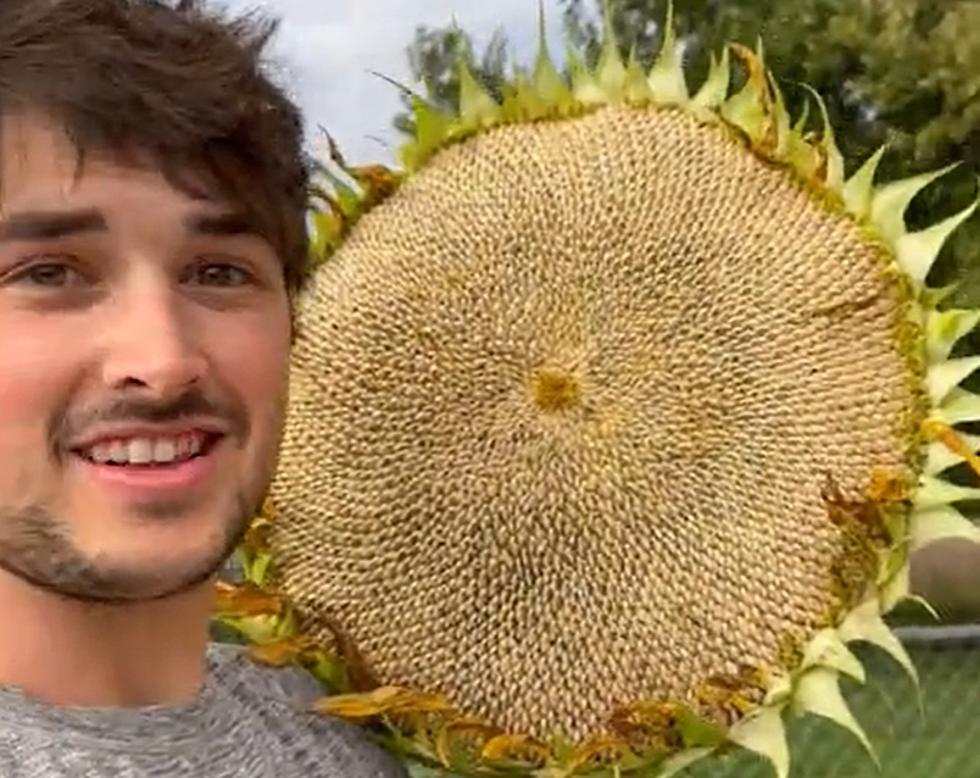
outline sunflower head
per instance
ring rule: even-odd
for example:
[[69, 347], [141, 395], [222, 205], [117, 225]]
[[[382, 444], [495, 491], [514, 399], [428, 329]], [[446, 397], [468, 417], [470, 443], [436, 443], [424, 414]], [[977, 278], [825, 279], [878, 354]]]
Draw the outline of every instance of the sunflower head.
[[[257, 643], [257, 657], [270, 662], [301, 661], [328, 683], [321, 711], [363, 722], [406, 758], [469, 775], [670, 774], [699, 759], [740, 746], [766, 756], [780, 778], [788, 773], [786, 718], [808, 712], [834, 720], [871, 748], [839, 691], [839, 675], [865, 676], [848, 644], [864, 640], [885, 649], [914, 677], [916, 671], [882, 616], [908, 596], [908, 559], [913, 550], [943, 537], [980, 537], [952, 505], [978, 493], [942, 479], [943, 470], [963, 462], [980, 465], [959, 423], [980, 419], [980, 400], [960, 387], [980, 358], [949, 358], [954, 344], [980, 321], [978, 312], [944, 308], [927, 275], [946, 238], [974, 209], [913, 233], [902, 216], [915, 195], [945, 171], [877, 185], [878, 152], [848, 178], [821, 100], [822, 132], [793, 121], [761, 54], [734, 43], [715, 58], [705, 84], [690, 91], [672, 31], [651, 71], [621, 59], [607, 19], [606, 46], [595, 68], [569, 56], [569, 77], [560, 75], [544, 45], [532, 70], [517, 74], [497, 103], [462, 64], [459, 114], [445, 115], [415, 98], [417, 135], [402, 152], [403, 169], [350, 168], [332, 148], [324, 205], [313, 213], [318, 266], [299, 309], [289, 417], [270, 507], [243, 550], [251, 584], [223, 594], [222, 610]], [[732, 89], [736, 62], [745, 82]]]

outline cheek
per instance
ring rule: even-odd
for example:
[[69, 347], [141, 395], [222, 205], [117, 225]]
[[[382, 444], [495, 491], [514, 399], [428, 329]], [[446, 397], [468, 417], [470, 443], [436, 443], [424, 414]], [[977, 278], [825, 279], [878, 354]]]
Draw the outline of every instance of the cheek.
[[9, 504], [19, 492], [26, 492], [25, 497], [50, 484], [53, 463], [50, 459], [48, 445], [49, 426], [53, 416], [61, 411], [78, 377], [80, 359], [66, 344], [74, 341], [59, 329], [34, 319], [30, 329], [18, 327], [0, 316], [0, 435], [0, 487], [0, 504]]
[[233, 392], [244, 405], [253, 427], [252, 435], [263, 439], [278, 436], [287, 382], [290, 346], [288, 320], [279, 320], [275, 317], [268, 317], [256, 322], [244, 321], [240, 327], [215, 328], [217, 338], [211, 347], [213, 365], [219, 374], [221, 382]]

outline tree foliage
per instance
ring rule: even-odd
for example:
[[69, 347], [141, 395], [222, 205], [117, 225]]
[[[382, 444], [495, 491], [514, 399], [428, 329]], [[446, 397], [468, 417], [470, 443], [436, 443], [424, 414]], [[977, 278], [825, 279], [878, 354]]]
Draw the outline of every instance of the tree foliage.
[[[413, 79], [424, 86], [426, 100], [448, 113], [454, 111], [458, 104], [460, 60], [465, 61], [474, 74], [494, 96], [499, 98], [499, 87], [505, 77], [507, 58], [507, 41], [501, 29], [496, 31], [480, 56], [476, 55], [472, 36], [454, 24], [441, 28], [417, 27], [412, 41], [406, 50], [409, 66]], [[406, 92], [402, 98], [405, 109], [397, 114], [393, 121], [394, 127], [405, 135], [412, 135], [415, 126], [411, 110], [411, 98]]]

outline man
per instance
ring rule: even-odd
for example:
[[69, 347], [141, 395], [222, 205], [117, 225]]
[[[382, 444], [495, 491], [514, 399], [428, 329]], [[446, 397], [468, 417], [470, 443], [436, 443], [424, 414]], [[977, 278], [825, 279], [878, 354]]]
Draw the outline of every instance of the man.
[[237, 543], [271, 479], [283, 418], [291, 327], [291, 297], [302, 285], [306, 252], [305, 213], [307, 179], [298, 111], [260, 70], [259, 57], [275, 25], [250, 19], [228, 21], [185, 0], [176, 9], [150, 0], [3, 0], [0, 4], [0, 614], [0, 777], [268, 776], [401, 776], [401, 769], [354, 728], [306, 712], [318, 691], [313, 680], [291, 672], [260, 669], [230, 649], [208, 645], [215, 575]]

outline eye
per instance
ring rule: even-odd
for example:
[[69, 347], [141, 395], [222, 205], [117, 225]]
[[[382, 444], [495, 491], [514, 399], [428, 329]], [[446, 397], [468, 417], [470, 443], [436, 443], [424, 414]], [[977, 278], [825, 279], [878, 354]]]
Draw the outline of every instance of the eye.
[[85, 282], [84, 278], [80, 272], [70, 266], [67, 262], [59, 261], [38, 261], [16, 272], [10, 277], [8, 282], [12, 284], [57, 289], [72, 287]]
[[191, 282], [208, 286], [234, 287], [251, 284], [254, 280], [252, 274], [247, 270], [237, 265], [223, 262], [208, 262], [194, 267], [191, 272]]

